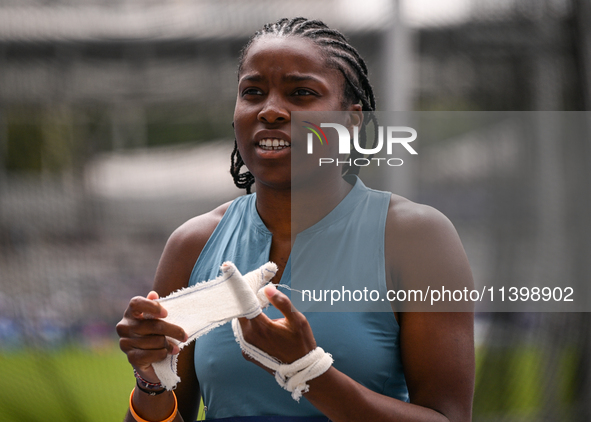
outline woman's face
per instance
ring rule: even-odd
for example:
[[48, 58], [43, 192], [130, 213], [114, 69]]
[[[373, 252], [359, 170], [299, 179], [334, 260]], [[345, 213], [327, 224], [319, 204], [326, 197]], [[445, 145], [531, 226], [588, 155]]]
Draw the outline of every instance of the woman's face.
[[255, 177], [256, 182], [289, 189], [291, 177], [291, 111], [316, 111], [343, 110], [344, 78], [339, 70], [327, 66], [320, 48], [308, 39], [296, 37], [280, 37], [268, 35], [257, 39], [250, 47], [244, 59], [239, 76], [238, 92], [234, 117], [235, 133], [238, 147], [245, 164]]

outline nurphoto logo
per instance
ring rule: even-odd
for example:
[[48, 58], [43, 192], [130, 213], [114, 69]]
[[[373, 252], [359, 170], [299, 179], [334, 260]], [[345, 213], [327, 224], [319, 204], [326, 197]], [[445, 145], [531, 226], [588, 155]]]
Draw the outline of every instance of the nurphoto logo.
[[[410, 155], [417, 155], [417, 153], [410, 144], [417, 139], [417, 133], [415, 129], [405, 126], [389, 126], [385, 127], [381, 126], [377, 127], [378, 138], [377, 145], [372, 148], [363, 148], [359, 143], [359, 126], [353, 126], [353, 146], [361, 155], [373, 155], [380, 152], [386, 143], [386, 152], [388, 156], [392, 155], [395, 144], [399, 144], [403, 146]], [[304, 127], [312, 132], [307, 134], [307, 154], [313, 154], [314, 134], [322, 146], [328, 145], [328, 140], [326, 135], [322, 128], [331, 128], [336, 129], [339, 137], [339, 154], [349, 155], [351, 151], [351, 140], [349, 130], [343, 125], [336, 123], [322, 123], [318, 126], [308, 121], [303, 122], [309, 125]], [[319, 158], [319, 165], [334, 164], [338, 166], [341, 164], [348, 164], [352, 166], [366, 167], [373, 161], [379, 166], [381, 162], [385, 162], [388, 166], [401, 166], [404, 161], [400, 158], [371, 157], [373, 158], [361, 158], [342, 160], [331, 158]], [[411, 135], [409, 136], [398, 136], [402, 133]]]

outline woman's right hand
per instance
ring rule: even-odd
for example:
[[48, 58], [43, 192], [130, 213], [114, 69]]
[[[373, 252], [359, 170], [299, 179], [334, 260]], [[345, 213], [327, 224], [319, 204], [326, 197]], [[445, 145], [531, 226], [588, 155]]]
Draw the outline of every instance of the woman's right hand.
[[160, 296], [155, 291], [151, 291], [146, 298], [139, 296], [133, 297], [130, 301], [122, 319], [117, 325], [117, 332], [120, 338], [120, 348], [127, 356], [128, 360], [142, 378], [150, 382], [159, 382], [151, 363], [162, 361], [169, 354], [179, 354], [179, 347], [167, 340], [167, 336], [182, 342], [186, 341], [188, 337], [184, 330], [179, 326], [167, 323], [159, 319], [167, 317], [167, 312], [156, 299]]

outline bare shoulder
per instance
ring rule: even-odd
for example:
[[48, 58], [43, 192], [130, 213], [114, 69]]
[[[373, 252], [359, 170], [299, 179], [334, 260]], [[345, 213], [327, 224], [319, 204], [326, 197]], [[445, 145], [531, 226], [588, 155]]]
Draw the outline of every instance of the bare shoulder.
[[388, 211], [387, 224], [387, 235], [392, 236], [409, 236], [413, 238], [427, 236], [432, 236], [440, 232], [447, 232], [447, 234], [456, 234], [455, 228], [449, 219], [440, 211], [430, 206], [413, 202], [405, 198], [398, 195], [392, 194]]
[[389, 281], [391, 285], [405, 288], [441, 285], [452, 286], [471, 286], [473, 282], [468, 260], [459, 236], [453, 224], [443, 213], [430, 206], [415, 203], [397, 195], [392, 195], [388, 212], [386, 227], [386, 238], [385, 243], [387, 264], [390, 274]]
[[154, 284], [154, 290], [158, 292], [161, 297], [188, 285], [189, 278], [194, 265], [209, 238], [221, 220], [232, 201], [230, 201], [207, 213], [194, 217], [183, 224], [172, 233], [165, 246], [157, 269]]
[[175, 248], [177, 252], [189, 249], [191, 251], [200, 253], [209, 238], [219, 223], [232, 202], [231, 201], [221, 205], [210, 212], [197, 216], [187, 221], [177, 228], [171, 235], [167, 243], [167, 247]]

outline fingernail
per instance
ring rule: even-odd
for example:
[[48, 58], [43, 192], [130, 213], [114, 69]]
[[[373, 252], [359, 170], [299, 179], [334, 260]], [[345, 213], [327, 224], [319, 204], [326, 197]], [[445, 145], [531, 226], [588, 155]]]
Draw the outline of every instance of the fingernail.
[[271, 298], [273, 296], [277, 293], [277, 290], [275, 286], [274, 285], [270, 285], [266, 287], [265, 286], [265, 291], [264, 291], [267, 298]]
[[180, 348], [179, 350], [178, 346], [174, 345], [172, 349], [172, 352], [170, 352], [174, 355], [178, 354], [180, 352]]

